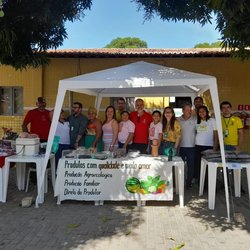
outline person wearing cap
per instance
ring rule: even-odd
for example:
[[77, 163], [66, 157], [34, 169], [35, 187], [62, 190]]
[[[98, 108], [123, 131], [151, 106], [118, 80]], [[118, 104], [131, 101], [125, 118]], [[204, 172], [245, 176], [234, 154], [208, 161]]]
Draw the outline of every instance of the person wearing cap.
[[[29, 111], [28, 112], [25, 117], [23, 122], [22, 127], [23, 132], [28, 132], [33, 134], [37, 134], [39, 137], [41, 142], [47, 142], [50, 129], [51, 122], [50, 115], [50, 111], [46, 109], [46, 102], [44, 98], [42, 97], [38, 97], [37, 100], [36, 104], [37, 108], [34, 109]], [[30, 125], [30, 129], [28, 129], [28, 125]]]
[[88, 124], [86, 130], [85, 143], [85, 147], [88, 148], [96, 148], [98, 152], [102, 151], [102, 142], [101, 138], [102, 134], [102, 125], [101, 121], [97, 118], [97, 112], [96, 108], [92, 107], [91, 106], [88, 110], [88, 120], [89, 118]]
[[70, 126], [70, 144], [71, 148], [77, 148], [80, 146], [84, 146], [84, 136], [85, 132], [88, 122], [88, 120], [86, 116], [82, 114], [82, 103], [78, 102], [74, 102], [73, 104], [72, 111], [72, 115], [69, 116], [68, 119]]

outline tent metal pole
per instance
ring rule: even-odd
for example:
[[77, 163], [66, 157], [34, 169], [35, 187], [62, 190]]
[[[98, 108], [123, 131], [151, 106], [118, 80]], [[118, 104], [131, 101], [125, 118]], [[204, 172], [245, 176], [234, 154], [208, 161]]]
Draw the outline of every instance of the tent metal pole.
[[70, 107], [72, 107], [73, 93], [72, 91], [68, 91], [69, 93], [68, 98], [68, 102], [69, 108], [68, 106], [69, 110], [69, 113], [71, 116], [72, 112], [72, 108]]
[[100, 94], [98, 94], [95, 99], [95, 107], [97, 110], [97, 114], [99, 114], [101, 104], [102, 98], [103, 96]]
[[41, 193], [42, 186], [44, 182], [44, 180], [46, 169], [50, 155], [55, 134], [59, 118], [65, 95], [66, 91], [66, 89], [62, 86], [59, 84], [58, 94], [56, 100], [55, 108], [54, 111], [51, 125], [48, 139], [47, 144], [45, 156], [42, 165], [42, 176], [41, 174], [42, 181], [41, 181], [39, 186], [38, 187], [38, 195], [37, 193], [35, 208], [39, 207], [39, 204], [38, 199]]
[[223, 137], [221, 120], [220, 105], [219, 106], [218, 92], [217, 88], [216, 79], [210, 86], [211, 97], [212, 99], [217, 128], [219, 140], [220, 149], [222, 162], [223, 170], [224, 181], [225, 191], [225, 195], [227, 211], [228, 222], [230, 222], [230, 206], [229, 199], [228, 182], [226, 166], [225, 153]]

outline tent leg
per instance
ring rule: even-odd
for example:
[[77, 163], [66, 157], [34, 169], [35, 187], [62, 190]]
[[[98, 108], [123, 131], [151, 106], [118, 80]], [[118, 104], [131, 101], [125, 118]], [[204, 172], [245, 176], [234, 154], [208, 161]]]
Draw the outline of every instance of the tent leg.
[[230, 210], [229, 197], [228, 184], [227, 173], [225, 155], [224, 142], [223, 137], [221, 120], [221, 116], [219, 107], [220, 107], [218, 95], [218, 91], [217, 87], [216, 80], [215, 81], [211, 83], [210, 88], [211, 96], [213, 104], [215, 117], [216, 121], [217, 128], [219, 140], [220, 149], [222, 162], [223, 168], [224, 183], [225, 189], [225, 197], [226, 201], [227, 213], [228, 222], [230, 222]]
[[96, 97], [95, 102], [95, 106], [97, 110], [97, 113], [99, 113], [100, 108], [102, 99], [102, 95], [99, 95], [99, 93]]

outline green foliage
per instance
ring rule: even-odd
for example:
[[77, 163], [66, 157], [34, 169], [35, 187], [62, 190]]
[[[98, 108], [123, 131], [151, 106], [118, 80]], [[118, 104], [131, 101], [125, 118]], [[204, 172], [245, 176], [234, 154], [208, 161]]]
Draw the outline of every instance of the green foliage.
[[134, 37], [128, 37], [122, 38], [118, 37], [118, 38], [112, 40], [109, 44], [104, 47], [107, 48], [147, 48], [147, 43], [144, 41], [138, 38]]
[[221, 41], [217, 41], [219, 42], [210, 43], [206, 42], [197, 44], [193, 47], [195, 48], [221, 48], [222, 46]]
[[[74, 21], [83, 17], [85, 9], [90, 9], [93, 0], [36, 0], [32, 1], [28, 0], [0, 0], [0, 26], [0, 64], [11, 65], [17, 69], [21, 69], [30, 66], [37, 67], [48, 62], [48, 58], [45, 52], [49, 49], [55, 49], [62, 45], [63, 41], [67, 36], [65, 25], [66, 21]], [[216, 16], [217, 29], [221, 35], [221, 46], [226, 49], [230, 49], [233, 55], [243, 58], [250, 58], [250, 24], [250, 0], [156, 0], [130, 0], [138, 4], [138, 10], [144, 11], [144, 17], [147, 21], [157, 15], [163, 20], [170, 21], [197, 22], [203, 25], [212, 21], [212, 15]], [[137, 38], [117, 38], [105, 47], [107, 48], [147, 48], [147, 43]]]
[[152, 176], [148, 176], [147, 179], [148, 180], [141, 180], [141, 192], [144, 194], [154, 193], [152, 194], [162, 193], [164, 192], [167, 185], [168, 184], [170, 184], [165, 180], [160, 180], [160, 176], [157, 176], [153, 178]]
[[207, 23], [211, 23], [213, 13], [216, 17], [216, 21], [217, 25], [216, 28], [220, 33], [222, 42], [221, 44], [222, 48], [229, 49], [233, 55], [239, 56], [242, 58], [250, 58], [250, 50], [248, 49], [250, 46], [250, 0], [175, 0], [160, 0], [156, 1], [142, 0], [131, 0], [138, 4], [138, 10], [144, 11], [144, 18], [151, 20], [156, 14], [163, 20], [170, 21], [197, 22], [203, 25]]
[[200, 0], [157, 0], [153, 1], [145, 0], [131, 0], [138, 4], [138, 10], [143, 10], [145, 14], [144, 15], [144, 19], [148, 20], [152, 19], [157, 14], [162, 20], [171, 21], [179, 21], [198, 22], [203, 25], [207, 23], [207, 22], [211, 22], [212, 16], [212, 10], [206, 2], [210, 1]]
[[28, 0], [3, 0], [3, 6], [4, 16], [0, 18], [0, 60], [1, 64], [11, 65], [17, 69], [21, 69], [30, 66], [38, 67], [39, 65], [49, 62], [45, 52], [47, 49], [55, 49], [62, 45], [64, 39], [68, 37], [64, 25], [66, 21], [73, 21], [84, 16], [83, 11], [91, 7], [92, 0], [76, 0], [72, 1], [68, 0], [36, 0], [32, 1]]

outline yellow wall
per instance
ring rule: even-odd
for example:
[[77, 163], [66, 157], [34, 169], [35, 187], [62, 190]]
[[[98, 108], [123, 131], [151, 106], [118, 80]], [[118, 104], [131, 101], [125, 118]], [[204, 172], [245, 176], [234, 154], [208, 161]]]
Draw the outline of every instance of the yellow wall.
[[35, 100], [35, 98], [33, 101], [33, 97], [36, 97], [41, 96], [42, 92], [43, 94], [42, 75], [42, 68], [34, 69], [32, 68], [27, 70], [17, 71], [11, 67], [5, 66], [0, 66], [0, 86], [23, 86], [24, 106], [31, 107], [29, 106], [34, 106]]
[[[199, 58], [194, 58], [84, 58], [80, 59], [76, 58], [52, 58], [49, 65], [35, 69], [24, 70], [20, 72], [10, 67], [0, 66], [0, 86], [23, 86], [24, 90], [24, 107], [28, 109], [35, 106], [37, 96], [44, 96], [47, 101], [47, 107], [51, 109], [54, 107], [58, 87], [58, 83], [60, 79], [76, 76], [82, 74], [119, 66], [137, 61], [143, 60], [152, 63], [160, 64], [169, 67], [173, 67], [194, 72], [211, 75], [217, 77], [219, 96], [220, 102], [224, 100], [229, 100], [232, 104], [235, 111], [239, 104], [250, 104], [249, 94], [250, 92], [250, 61], [242, 62], [236, 59], [230, 58], [214, 58], [210, 57], [204, 58]], [[71, 93], [67, 92], [64, 103], [64, 108], [70, 107], [70, 100], [83, 102], [85, 113], [88, 107], [93, 104], [95, 98], [77, 93]], [[19, 132], [18, 127], [20, 128], [23, 117], [6, 117], [0, 116], [0, 126], [6, 126], [8, 123], [15, 128], [16, 131]], [[245, 130], [245, 136], [244, 149], [250, 151], [249, 138], [250, 140], [250, 130]], [[209, 95], [205, 95], [205, 100], [212, 110], [211, 101]], [[102, 102], [101, 108], [104, 109], [109, 104], [109, 100], [107, 99]]]
[[[42, 76], [42, 68], [34, 69], [33, 68], [21, 71], [17, 71], [13, 68], [8, 66], [0, 66], [0, 86], [10, 86], [12, 87], [19, 86], [23, 87], [23, 92], [24, 114], [28, 108], [35, 106], [36, 98], [42, 95], [43, 91]], [[7, 127], [11, 128], [17, 132], [21, 132], [21, 124], [24, 116], [0, 116], [0, 128]], [[1, 128], [0, 131], [0, 139], [3, 135], [3, 132]]]

